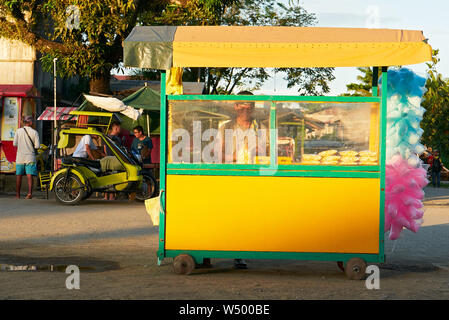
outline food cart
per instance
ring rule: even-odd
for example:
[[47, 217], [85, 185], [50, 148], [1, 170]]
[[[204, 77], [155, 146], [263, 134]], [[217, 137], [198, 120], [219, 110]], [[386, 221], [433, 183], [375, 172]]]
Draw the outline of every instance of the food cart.
[[[391, 66], [417, 64], [431, 59], [431, 49], [421, 31], [378, 29], [229, 26], [184, 26], [180, 27], [146, 26], [135, 27], [124, 43], [124, 64], [129, 67], [161, 69], [161, 90], [161, 120], [160, 215], [158, 260], [174, 257], [174, 271], [181, 274], [188, 274], [205, 258], [282, 259], [337, 261], [350, 279], [364, 278], [367, 263], [384, 263], [384, 228], [387, 68]], [[363, 97], [347, 96], [209, 95], [168, 94], [182, 67], [262, 67], [303, 68], [328, 67], [373, 67], [372, 96]], [[287, 162], [279, 153], [281, 139], [295, 142]], [[237, 155], [240, 151], [235, 132], [244, 121], [243, 141], [244, 158]], [[201, 115], [202, 119], [189, 121], [191, 114]], [[379, 89], [377, 76], [380, 67], [382, 80]], [[209, 125], [205, 125], [207, 112], [211, 114]], [[257, 146], [249, 150], [250, 140]], [[252, 111], [245, 114], [244, 107]]]

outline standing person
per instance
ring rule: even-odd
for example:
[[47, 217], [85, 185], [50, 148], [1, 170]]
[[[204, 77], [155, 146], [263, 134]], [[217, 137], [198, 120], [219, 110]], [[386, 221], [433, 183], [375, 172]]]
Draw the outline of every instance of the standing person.
[[431, 146], [430, 148], [429, 146], [428, 150], [429, 154], [427, 158], [427, 164], [429, 164], [429, 170], [431, 170], [433, 162], [434, 156]]
[[35, 150], [39, 148], [40, 144], [38, 132], [32, 128], [33, 120], [32, 116], [26, 116], [23, 121], [24, 127], [18, 129], [15, 134], [14, 138], [13, 145], [17, 147], [16, 166], [16, 198], [19, 199], [22, 180], [22, 176], [26, 173], [28, 186], [28, 193], [25, 199], [32, 199], [33, 177], [37, 175], [36, 158]]
[[443, 167], [443, 165], [439, 156], [439, 151], [437, 150], [434, 151], [434, 156], [433, 156], [431, 168], [432, 174], [432, 183], [433, 187], [440, 187], [440, 183], [441, 171]]
[[[107, 136], [118, 146], [122, 146], [122, 140], [119, 136], [121, 131], [121, 126], [119, 122], [115, 121], [111, 123], [111, 126], [109, 132]], [[104, 151], [107, 157], [108, 156], [115, 156], [111, 149], [105, 143], [104, 147]], [[107, 200], [115, 200], [117, 194], [113, 193], [105, 193], [105, 195], [104, 199]]]
[[[266, 139], [268, 132], [267, 127], [258, 122], [254, 114], [255, 106], [255, 102], [251, 101], [235, 101], [234, 106], [235, 114], [233, 118], [219, 127], [221, 142], [219, 138], [217, 143], [221, 144], [222, 151], [225, 163], [248, 164], [254, 164], [256, 156], [266, 155], [268, 150], [269, 143]], [[248, 269], [247, 262], [243, 259], [234, 259], [234, 267], [237, 269]], [[249, 91], [241, 91], [236, 95], [254, 95]], [[205, 266], [210, 266], [210, 258], [206, 258], [202, 261]], [[229, 136], [232, 140], [228, 141]], [[227, 135], [229, 131], [231, 135]]]
[[[268, 130], [264, 125], [258, 122], [254, 115], [255, 103], [252, 101], [236, 101], [234, 104], [235, 115], [231, 120], [224, 123], [219, 127], [221, 142], [218, 138], [218, 143], [222, 145], [222, 151], [225, 163], [248, 164], [254, 164], [256, 156], [265, 156], [268, 150], [267, 139]], [[253, 95], [248, 91], [241, 91], [237, 95]], [[233, 134], [227, 135], [228, 132]]]
[[144, 135], [142, 126], [136, 126], [133, 130], [135, 137], [132, 143], [131, 148], [131, 152], [132, 152], [141, 156], [143, 164], [150, 164], [151, 162], [151, 149], [154, 147], [150, 138]]

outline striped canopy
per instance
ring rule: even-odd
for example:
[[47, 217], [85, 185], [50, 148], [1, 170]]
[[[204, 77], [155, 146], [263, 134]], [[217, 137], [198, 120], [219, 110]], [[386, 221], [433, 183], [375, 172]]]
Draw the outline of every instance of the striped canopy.
[[[57, 107], [56, 114], [56, 120], [68, 120], [71, 116], [75, 121], [77, 117], [69, 114], [71, 111], [75, 111], [78, 107]], [[43, 112], [38, 118], [37, 120], [54, 120], [54, 107], [47, 107]]]
[[407, 65], [420, 63], [431, 60], [432, 48], [427, 42], [422, 31], [390, 29], [332, 28], [253, 26], [136, 26], [124, 42], [124, 65], [130, 67], [161, 69], [169, 69], [173, 67], [362, 67]]

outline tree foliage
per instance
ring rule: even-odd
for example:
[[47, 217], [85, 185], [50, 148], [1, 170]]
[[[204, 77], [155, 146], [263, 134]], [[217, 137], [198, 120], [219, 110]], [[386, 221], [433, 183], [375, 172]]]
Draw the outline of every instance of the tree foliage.
[[[444, 78], [437, 70], [437, 65], [440, 60], [438, 56], [438, 50], [433, 50], [432, 61], [427, 63], [427, 71], [428, 77], [425, 86], [427, 90], [423, 97], [422, 105], [426, 110], [423, 119], [421, 123], [421, 127], [424, 131], [422, 138], [422, 142], [429, 147], [440, 150], [440, 154], [445, 161], [449, 161], [449, 80]], [[362, 74], [357, 77], [358, 83], [353, 83], [346, 85], [349, 93], [343, 94], [347, 96], [370, 96], [373, 73], [372, 69], [368, 68], [357, 68]]]
[[[299, 1], [292, 1], [287, 5], [275, 0], [229, 0], [225, 1], [211, 0], [192, 0], [183, 5], [170, 4], [160, 17], [154, 17], [153, 24], [172, 25], [199, 25], [256, 26], [260, 25], [271, 26], [313, 26], [317, 21], [316, 16], [308, 12], [299, 5]], [[265, 68], [201, 68], [200, 72], [195, 68], [188, 68], [184, 73], [184, 81], [193, 81], [200, 80], [205, 82], [205, 92], [213, 94], [229, 94], [238, 90], [258, 90], [271, 77], [269, 71]], [[300, 94], [320, 95], [330, 91], [328, 83], [334, 79], [333, 68], [276, 68], [275, 72], [283, 74], [289, 88], [297, 87]], [[151, 72], [147, 72], [150, 76], [154, 76]]]
[[[120, 0], [0, 0], [0, 36], [11, 39], [17, 39], [34, 47], [42, 56], [41, 60], [44, 70], [51, 71], [53, 67], [53, 59], [58, 58], [57, 69], [59, 76], [68, 76], [79, 75], [91, 78], [91, 91], [93, 81], [96, 91], [106, 90], [109, 80], [110, 70], [122, 60], [123, 51], [122, 42], [146, 11], [161, 12], [165, 5], [165, 1]], [[75, 6], [80, 10], [76, 11], [66, 9], [70, 6]], [[79, 23], [75, 23], [73, 17], [79, 13]]]
[[433, 51], [432, 61], [427, 63], [427, 71], [428, 77], [425, 86], [427, 90], [422, 101], [422, 105], [426, 110], [421, 126], [424, 131], [422, 138], [423, 143], [429, 147], [439, 150], [441, 155], [447, 166], [449, 159], [449, 80], [443, 78], [442, 74], [438, 72], [436, 67], [440, 59], [438, 56], [438, 50]]
[[[152, 1], [138, 0], [0, 0], [0, 36], [11, 39], [17, 39], [35, 47], [40, 54], [44, 70], [53, 71], [53, 58], [57, 58], [57, 70], [60, 76], [80, 75], [91, 79], [90, 90], [103, 93], [107, 91], [111, 69], [118, 67], [123, 59], [123, 41], [135, 25], [265, 25], [288, 26], [310, 26], [316, 23], [315, 15], [304, 10], [297, 1], [290, 1], [289, 6], [274, 0], [156, 0]], [[261, 68], [190, 68], [185, 71], [185, 80], [200, 80], [205, 82], [207, 93], [230, 93], [239, 89], [254, 90], [259, 89], [270, 77], [268, 70]], [[282, 68], [274, 71], [284, 73], [289, 88], [299, 86], [299, 93], [316, 95], [329, 92], [328, 82], [334, 79], [331, 68], [302, 69], [296, 68]], [[79, 25], [75, 28], [67, 28], [67, 22], [73, 18], [67, 8], [74, 4], [79, 10]], [[155, 77], [155, 71], [143, 71], [151, 77]]]
[[[372, 96], [373, 69], [368, 67], [358, 67], [357, 70], [363, 74], [357, 76], [358, 83], [351, 83], [346, 85], [348, 93], [343, 94], [343, 96]], [[380, 67], [378, 70], [378, 79], [380, 79], [382, 72]]]

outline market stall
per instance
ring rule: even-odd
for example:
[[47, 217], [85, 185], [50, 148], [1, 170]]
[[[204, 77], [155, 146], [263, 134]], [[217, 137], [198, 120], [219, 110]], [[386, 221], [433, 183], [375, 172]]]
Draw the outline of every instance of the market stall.
[[[135, 27], [124, 43], [124, 64], [128, 67], [160, 69], [162, 82], [169, 85], [161, 87], [161, 161], [160, 178], [161, 200], [158, 259], [173, 257], [175, 272], [188, 274], [205, 258], [286, 259], [339, 261], [350, 279], [363, 278], [367, 262], [384, 262], [385, 187], [387, 67], [414, 64], [431, 60], [431, 49], [421, 31], [376, 29], [273, 27], [179, 27]], [[373, 67], [372, 97], [319, 96], [231, 95], [195, 95], [167, 94], [179, 77], [181, 67]], [[382, 83], [379, 89], [377, 75], [381, 67]]]
[[21, 120], [26, 116], [32, 116], [35, 120], [36, 114], [36, 98], [38, 98], [37, 90], [31, 85], [0, 85], [0, 106], [1, 110], [0, 115], [0, 130], [1, 134], [0, 143], [0, 173], [15, 173], [16, 147], [13, 146], [14, 135], [17, 129], [22, 125]]

